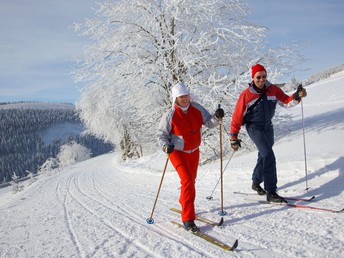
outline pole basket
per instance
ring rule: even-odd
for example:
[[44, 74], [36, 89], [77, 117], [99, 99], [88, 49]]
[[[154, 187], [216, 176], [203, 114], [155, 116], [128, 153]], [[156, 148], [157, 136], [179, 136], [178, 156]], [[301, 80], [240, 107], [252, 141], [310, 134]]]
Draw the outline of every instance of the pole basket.
[[220, 211], [218, 213], [220, 216], [224, 216], [228, 213], [225, 211]]
[[154, 219], [152, 218], [147, 218], [146, 220], [147, 224], [154, 224]]

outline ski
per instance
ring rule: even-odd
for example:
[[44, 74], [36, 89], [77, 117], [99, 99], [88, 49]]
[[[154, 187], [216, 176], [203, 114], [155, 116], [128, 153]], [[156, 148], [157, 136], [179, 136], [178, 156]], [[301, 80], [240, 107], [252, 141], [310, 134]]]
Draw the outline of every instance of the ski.
[[[291, 197], [288, 197], [282, 196], [284, 199], [292, 201], [302, 201], [309, 202], [313, 200], [316, 196], [312, 196], [307, 198]], [[245, 196], [255, 195], [255, 196], [258, 194], [254, 193], [240, 192], [233, 192], [234, 194], [247, 195]]]
[[344, 208], [340, 210], [328, 209], [326, 208], [316, 207], [305, 205], [296, 204], [286, 203], [280, 203], [264, 201], [258, 201], [259, 203], [266, 204], [270, 204], [284, 206], [303, 209], [308, 209], [322, 211], [327, 212], [338, 213], [342, 213], [344, 210]]
[[282, 197], [285, 198], [286, 200], [297, 201], [302, 201], [309, 202], [313, 200], [316, 196], [312, 196], [307, 198], [291, 197]]
[[[196, 215], [196, 220], [200, 221], [212, 226], [221, 226], [223, 223], [223, 216], [220, 221], [221, 222], [215, 222], [206, 218]], [[170, 208], [171, 211], [175, 212], [180, 214], [181, 212], [182, 211], [176, 208]]]
[[[210, 243], [223, 249], [227, 251], [233, 251], [237, 248], [238, 244], [238, 240], [236, 240], [232, 246], [230, 246], [222, 242], [207, 234], [200, 231], [193, 232], [191, 231], [186, 231], [203, 239]], [[173, 221], [170, 222], [181, 228], [183, 228], [185, 227], [181, 224], [177, 222]]]

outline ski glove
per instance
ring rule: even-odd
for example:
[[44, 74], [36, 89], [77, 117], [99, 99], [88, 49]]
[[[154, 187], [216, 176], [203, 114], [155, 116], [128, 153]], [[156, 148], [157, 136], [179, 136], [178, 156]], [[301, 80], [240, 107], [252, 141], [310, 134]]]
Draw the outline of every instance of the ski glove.
[[241, 140], [236, 138], [230, 140], [231, 146], [231, 148], [235, 151], [237, 151], [240, 147], [241, 149]]
[[306, 88], [305, 90], [302, 86], [302, 85], [301, 83], [298, 87], [297, 91], [293, 94], [293, 98], [298, 101], [307, 96]]
[[174, 148], [174, 144], [170, 144], [168, 145], [164, 145], [163, 150], [165, 153], [170, 154], [173, 152]]
[[223, 118], [224, 116], [224, 110], [221, 108], [219, 108], [215, 111], [215, 115], [217, 119]]

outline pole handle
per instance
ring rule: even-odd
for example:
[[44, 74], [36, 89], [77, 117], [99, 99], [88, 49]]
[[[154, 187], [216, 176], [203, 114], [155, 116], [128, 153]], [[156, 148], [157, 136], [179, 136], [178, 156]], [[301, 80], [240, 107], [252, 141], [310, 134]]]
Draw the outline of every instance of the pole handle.
[[[220, 125], [220, 129], [221, 131], [222, 118], [221, 117], [219, 118], [218, 119]], [[218, 107], [219, 110], [221, 108], [221, 104], [219, 102]]]
[[303, 90], [303, 88], [302, 84], [299, 84], [297, 90], [297, 92], [299, 92]]

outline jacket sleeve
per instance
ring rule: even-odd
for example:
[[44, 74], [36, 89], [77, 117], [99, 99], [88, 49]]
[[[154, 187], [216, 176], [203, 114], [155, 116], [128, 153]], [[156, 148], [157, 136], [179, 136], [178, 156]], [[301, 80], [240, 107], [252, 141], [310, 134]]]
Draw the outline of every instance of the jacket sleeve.
[[230, 127], [230, 136], [233, 137], [237, 137], [241, 128], [243, 122], [243, 118], [246, 110], [247, 109], [246, 96], [246, 90], [242, 92], [239, 97], [232, 116], [232, 119]]
[[300, 101], [294, 99], [293, 95], [289, 96], [283, 92], [283, 90], [276, 86], [275, 85], [276, 97], [278, 101], [278, 104], [283, 107], [287, 108], [296, 106]]
[[195, 102], [192, 102], [192, 105], [200, 111], [202, 115], [203, 120], [202, 123], [205, 126], [209, 128], [213, 128], [217, 126], [219, 124], [218, 120], [215, 116], [213, 113], [213, 115], [208, 112], [203, 106]]
[[173, 114], [173, 110], [169, 110], [169, 111], [165, 113], [162, 117], [158, 127], [157, 134], [158, 145], [159, 145], [162, 150], [165, 144], [166, 145], [170, 144], [171, 138], [171, 122]]

